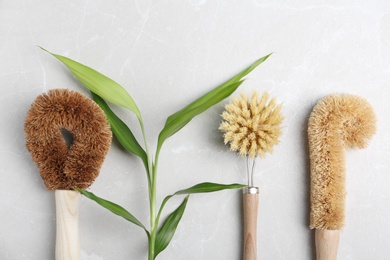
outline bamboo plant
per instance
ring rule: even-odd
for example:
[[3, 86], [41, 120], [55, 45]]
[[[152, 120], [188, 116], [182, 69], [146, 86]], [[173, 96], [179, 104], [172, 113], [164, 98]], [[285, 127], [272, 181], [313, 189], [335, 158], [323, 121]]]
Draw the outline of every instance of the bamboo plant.
[[[143, 120], [139, 109], [130, 94], [120, 85], [113, 80], [93, 69], [69, 58], [53, 53], [41, 48], [62, 62], [81, 83], [91, 91], [93, 100], [100, 106], [105, 113], [111, 126], [111, 130], [125, 150], [141, 159], [145, 169], [148, 186], [150, 223], [148, 228], [132, 214], [123, 207], [100, 197], [86, 190], [77, 189], [81, 194], [97, 203], [104, 208], [143, 229], [148, 239], [148, 260], [152, 260], [168, 246], [184, 213], [190, 194], [213, 192], [229, 189], [241, 188], [245, 186], [241, 184], [222, 184], [206, 182], [197, 184], [189, 188], [180, 190], [171, 195], [165, 197], [158, 209], [156, 203], [158, 167], [160, 152], [165, 141], [180, 130], [195, 117], [229, 96], [243, 83], [244, 77], [267, 59], [271, 54], [264, 56], [236, 75], [194, 101], [182, 109], [168, 117], [164, 126], [159, 134], [154, 159], [149, 150]], [[107, 102], [127, 108], [137, 117], [142, 133], [143, 147], [138, 141], [130, 129], [110, 108]], [[174, 195], [186, 195], [181, 204], [162, 221], [160, 219], [165, 205]]]

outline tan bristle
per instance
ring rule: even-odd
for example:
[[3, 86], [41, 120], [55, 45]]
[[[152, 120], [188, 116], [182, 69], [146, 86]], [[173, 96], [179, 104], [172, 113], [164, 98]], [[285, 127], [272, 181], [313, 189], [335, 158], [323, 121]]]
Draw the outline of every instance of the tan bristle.
[[364, 99], [357, 96], [343, 94], [345, 95], [329, 95], [318, 102], [314, 108], [310, 116], [308, 126], [308, 131], [310, 158], [311, 184], [311, 202], [310, 227], [320, 229], [340, 229], [344, 226], [345, 212], [345, 197], [346, 193], [345, 188], [345, 148], [364, 148], [376, 130], [376, 116], [370, 104]]
[[267, 93], [263, 94], [259, 100], [258, 92], [254, 92], [250, 100], [246, 95], [241, 94], [241, 98], [233, 98], [231, 103], [227, 104], [222, 115], [223, 121], [219, 128], [224, 134], [224, 140], [225, 144], [230, 144], [230, 149], [237, 152], [242, 156], [248, 156], [252, 158], [256, 156], [264, 156], [266, 152], [272, 152], [272, 147], [279, 142], [279, 138], [281, 134], [281, 129], [280, 125], [283, 120], [283, 116], [281, 114], [281, 105], [277, 104], [275, 98], [269, 101], [269, 97]]
[[[104, 113], [100, 107], [93, 101], [85, 96], [77, 92], [64, 89], [54, 89], [37, 97], [31, 106], [27, 114], [24, 127], [26, 140], [26, 146], [31, 155], [33, 160], [37, 165], [41, 176], [48, 190], [56, 190], [60, 189], [67, 190], [74, 188], [84, 189], [90, 186], [99, 173], [102, 164], [111, 144], [112, 133]], [[63, 137], [62, 132], [63, 128], [67, 130], [72, 134], [73, 142], [69, 149]]]

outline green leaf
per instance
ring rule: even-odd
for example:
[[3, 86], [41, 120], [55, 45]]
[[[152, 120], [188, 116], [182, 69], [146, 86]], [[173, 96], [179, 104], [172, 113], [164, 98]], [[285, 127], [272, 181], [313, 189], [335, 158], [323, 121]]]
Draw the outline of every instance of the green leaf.
[[188, 201], [189, 195], [185, 197], [185, 198], [179, 207], [173, 212], [169, 215], [160, 228], [157, 233], [155, 247], [155, 257], [162, 251], [167, 247], [171, 240], [182, 217], [186, 207]]
[[[161, 228], [157, 233], [156, 244], [155, 249], [156, 255], [165, 249], [169, 243], [172, 238], [183, 213], [189, 196], [190, 194], [214, 192], [229, 189], [233, 189], [242, 188], [246, 186], [242, 184], [221, 184], [215, 183], [205, 182], [193, 186], [189, 188], [181, 190], [176, 192], [172, 195], [165, 197], [160, 207], [157, 217], [157, 224], [159, 220], [163, 209], [168, 200], [174, 196], [174, 195], [187, 194], [185, 201], [171, 214], [163, 224]], [[183, 209], [180, 208], [183, 207]]]
[[222, 184], [207, 182], [203, 182], [186, 189], [180, 190], [171, 195], [166, 196], [163, 201], [160, 207], [157, 219], [158, 219], [161, 214], [162, 210], [169, 199], [175, 195], [189, 194], [202, 193], [206, 193], [219, 191], [229, 189], [234, 189], [243, 188], [247, 186], [248, 185], [234, 183], [236, 184]]
[[200, 183], [189, 188], [175, 192], [175, 193], [164, 198], [164, 199], [160, 207], [157, 217], [157, 223], [158, 223], [162, 212], [165, 205], [168, 201], [171, 198], [175, 195], [186, 194], [191, 195], [189, 194], [214, 192], [229, 189], [236, 189], [246, 187], [246, 185], [240, 184], [220, 184], [216, 183], [204, 182], [205, 183]]
[[43, 50], [54, 56], [66, 66], [74, 76], [90, 90], [101, 97], [108, 101], [118, 105], [129, 109], [136, 114], [140, 121], [142, 121], [140, 112], [133, 99], [125, 89], [120, 85], [111, 79], [95, 70], [91, 68], [80, 63], [63, 56], [56, 54], [50, 52], [41, 47], [39, 47]]
[[107, 200], [101, 198], [88, 191], [79, 189], [75, 189], [85, 196], [90, 199], [94, 201], [103, 207], [115, 214], [142, 228], [144, 229], [147, 234], [148, 238], [149, 237], [149, 233], [141, 222], [125, 209], [119, 205], [116, 204]]
[[240, 184], [221, 184], [208, 182], [204, 182], [193, 186], [187, 189], [181, 190], [174, 193], [175, 195], [184, 194], [204, 193], [213, 192], [229, 189], [236, 189], [246, 187], [246, 185]]
[[184, 108], [170, 116], [167, 121], [168, 122], [171, 120], [175, 120], [176, 118], [181, 116], [186, 113], [186, 111], [195, 107], [201, 106], [205, 103], [214, 98], [213, 96], [217, 93], [222, 89], [227, 88], [232, 84], [239, 82], [242, 78], [248, 74], [272, 55], [272, 53], [269, 54], [257, 60], [248, 67], [222, 84], [212, 90], [193, 102]]
[[214, 192], [229, 189], [236, 189], [246, 187], [246, 185], [240, 184], [222, 184], [207, 182], [203, 182], [205, 183], [200, 183], [186, 189], [180, 190], [171, 195], [166, 196], [163, 201], [161, 205], [158, 213], [157, 220], [158, 220], [165, 205], [168, 201], [171, 198], [175, 195], [187, 194], [204, 193]]
[[112, 131], [117, 138], [121, 145], [128, 151], [140, 157], [144, 164], [146, 168], [148, 164], [147, 154], [140, 145], [131, 131], [125, 123], [118, 117], [115, 114], [101, 97], [97, 95], [92, 92], [92, 96], [94, 100], [102, 109], [105, 113], [111, 126]]
[[226, 88], [214, 93], [213, 98], [209, 100], [201, 106], [197, 106], [187, 110], [179, 116], [171, 118], [171, 117], [168, 118], [165, 125], [163, 129], [160, 133], [158, 139], [158, 143], [157, 150], [160, 150], [164, 141], [171, 136], [177, 132], [192, 120], [196, 116], [200, 114], [212, 106], [221, 101], [227, 97], [237, 89], [239, 85], [241, 85], [243, 81], [239, 81], [230, 85]]
[[158, 154], [165, 140], [177, 132], [182, 128], [188, 123], [196, 116], [202, 113], [209, 108], [214, 105], [218, 103], [233, 93], [243, 81], [241, 79], [266, 60], [271, 54], [269, 54], [261, 58], [256, 61], [248, 67], [230, 79], [207, 93], [182, 109], [168, 117], [164, 127], [160, 133], [158, 138], [157, 153]]

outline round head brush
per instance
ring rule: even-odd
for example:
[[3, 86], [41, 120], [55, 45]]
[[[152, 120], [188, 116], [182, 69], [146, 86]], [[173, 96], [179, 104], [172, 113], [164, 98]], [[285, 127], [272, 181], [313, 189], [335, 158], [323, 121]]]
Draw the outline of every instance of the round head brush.
[[100, 168], [109, 149], [111, 142], [111, 132], [105, 114], [95, 102], [80, 93], [63, 89], [54, 89], [37, 97], [31, 106], [27, 114], [24, 127], [26, 140], [26, 146], [38, 168], [41, 176], [48, 190], [55, 190], [56, 210], [56, 245], [55, 260], [74, 260], [80, 258], [80, 250], [78, 228], [79, 193], [73, 189], [84, 189], [90, 186], [99, 173]]
[[280, 125], [283, 119], [281, 112], [281, 105], [276, 104], [276, 99], [269, 100], [268, 94], [264, 93], [259, 100], [259, 94], [255, 91], [250, 99], [242, 93], [240, 98], [233, 98], [231, 103], [227, 104], [222, 115], [224, 121], [220, 124], [220, 129], [224, 134], [224, 140], [225, 144], [230, 144], [230, 149], [247, 158], [247, 169], [248, 185], [243, 191], [244, 238], [243, 255], [243, 260], [253, 260], [257, 259], [257, 224], [258, 202], [258, 188], [253, 185], [253, 176], [255, 165], [256, 156], [264, 157], [266, 152], [272, 152], [272, 147], [277, 143], [281, 133]]
[[345, 212], [345, 174], [346, 170], [345, 163], [345, 148], [364, 148], [376, 130], [376, 119], [374, 111], [368, 102], [364, 99], [358, 96], [343, 94], [345, 95], [331, 95], [327, 96], [318, 102], [314, 108], [309, 118], [308, 129], [310, 160], [310, 174], [311, 178], [310, 197], [311, 202], [310, 223], [310, 227], [317, 230], [315, 236], [316, 242], [317, 260], [332, 260], [337, 258], [337, 253], [340, 229], [344, 226]]

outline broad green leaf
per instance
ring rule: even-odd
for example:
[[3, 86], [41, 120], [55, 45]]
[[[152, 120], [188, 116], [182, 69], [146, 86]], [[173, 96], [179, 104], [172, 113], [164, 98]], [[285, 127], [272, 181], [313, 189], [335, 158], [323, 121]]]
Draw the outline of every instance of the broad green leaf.
[[90, 90], [104, 99], [117, 105], [122, 106], [129, 109], [136, 114], [140, 121], [142, 121], [140, 112], [133, 99], [125, 89], [120, 85], [111, 79], [95, 70], [91, 68], [80, 63], [63, 56], [56, 54], [50, 52], [41, 47], [39, 47], [43, 50], [47, 52], [55, 57], [65, 65], [78, 80], [82, 83]]
[[175, 195], [182, 194], [186, 194], [203, 193], [214, 192], [229, 189], [236, 189], [245, 187], [247, 185], [239, 184], [221, 184], [215, 183], [205, 182], [193, 186], [187, 189], [181, 190], [176, 192]]
[[147, 154], [140, 145], [131, 131], [125, 123], [118, 117], [115, 114], [101, 97], [96, 94], [92, 92], [92, 96], [94, 100], [102, 109], [105, 113], [111, 126], [112, 131], [117, 138], [121, 145], [128, 151], [140, 157], [144, 164], [146, 168], [148, 164]]
[[167, 120], [168, 123], [171, 120], [175, 120], [176, 118], [181, 116], [186, 113], [186, 111], [191, 109], [195, 107], [201, 106], [205, 103], [209, 101], [211, 99], [213, 99], [213, 95], [222, 89], [223, 89], [234, 83], [241, 81], [241, 79], [252, 71], [272, 55], [272, 53], [269, 54], [257, 60], [248, 67], [222, 84], [212, 90], [179, 111], [171, 115]]
[[177, 132], [192, 120], [196, 116], [202, 113], [209, 108], [214, 105], [218, 103], [230, 95], [241, 85], [243, 81], [238, 81], [240, 82], [233, 83], [229, 85], [225, 88], [213, 93], [213, 98], [207, 100], [200, 106], [195, 106], [187, 110], [179, 116], [171, 117], [168, 118], [165, 125], [163, 129], [160, 133], [158, 138], [158, 142], [157, 151], [161, 149], [163, 142], [168, 138]]
[[169, 215], [160, 228], [157, 233], [155, 245], [155, 257], [162, 251], [167, 247], [171, 240], [182, 217], [186, 207], [186, 205], [188, 201], [189, 195], [185, 197], [185, 198], [179, 207], [173, 212]]
[[125, 209], [119, 205], [116, 204], [107, 200], [101, 198], [88, 191], [84, 190], [77, 189], [79, 192], [88, 198], [94, 201], [103, 207], [115, 214], [142, 228], [144, 229], [147, 234], [148, 238], [149, 237], [149, 233], [141, 222]]
[[182, 128], [188, 123], [196, 116], [202, 113], [209, 108], [214, 105], [218, 103], [233, 93], [243, 81], [242, 82], [242, 78], [248, 74], [267, 59], [271, 54], [269, 54], [261, 58], [256, 61], [248, 67], [230, 79], [212, 90], [188, 105], [179, 111], [173, 114], [167, 118], [165, 125], [159, 135], [157, 149], [157, 154], [158, 154], [165, 140], [177, 132]]

